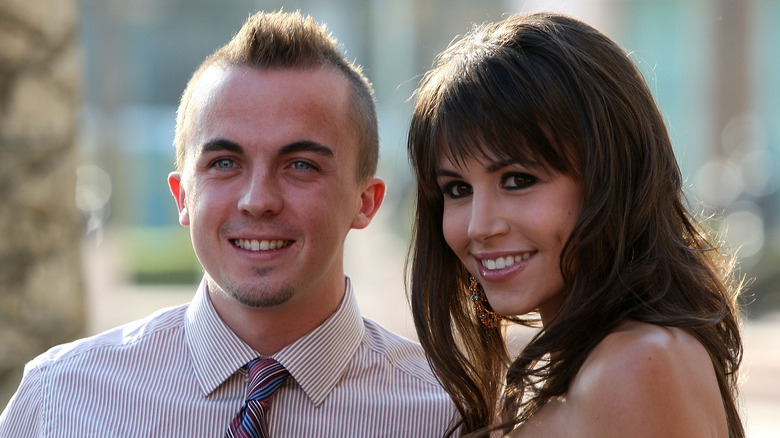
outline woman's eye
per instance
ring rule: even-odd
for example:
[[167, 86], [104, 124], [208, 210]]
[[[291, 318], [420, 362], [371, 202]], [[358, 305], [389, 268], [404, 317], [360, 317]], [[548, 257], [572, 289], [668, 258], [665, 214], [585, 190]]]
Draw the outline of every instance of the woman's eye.
[[445, 185], [442, 189], [444, 195], [450, 198], [455, 199], [461, 198], [467, 196], [471, 194], [471, 186], [463, 182], [458, 181], [454, 181]]
[[537, 180], [537, 178], [531, 175], [523, 173], [512, 173], [504, 177], [504, 188], [511, 189], [520, 189], [529, 187], [533, 185]]

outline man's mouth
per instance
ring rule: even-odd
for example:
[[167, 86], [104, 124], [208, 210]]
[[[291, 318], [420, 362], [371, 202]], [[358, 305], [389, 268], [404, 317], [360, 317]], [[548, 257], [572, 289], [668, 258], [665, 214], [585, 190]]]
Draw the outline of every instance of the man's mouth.
[[281, 249], [290, 245], [294, 241], [290, 240], [267, 240], [245, 239], [233, 239], [232, 241], [235, 246], [242, 249], [253, 251], [265, 251]]

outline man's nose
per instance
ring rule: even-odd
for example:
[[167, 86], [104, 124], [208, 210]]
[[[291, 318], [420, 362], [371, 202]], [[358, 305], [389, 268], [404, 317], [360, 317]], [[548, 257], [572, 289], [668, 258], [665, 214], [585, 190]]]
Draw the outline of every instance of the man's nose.
[[244, 213], [249, 215], [258, 217], [266, 215], [274, 215], [279, 214], [283, 208], [284, 202], [277, 177], [271, 172], [264, 170], [254, 172], [244, 188], [238, 203], [238, 208]]

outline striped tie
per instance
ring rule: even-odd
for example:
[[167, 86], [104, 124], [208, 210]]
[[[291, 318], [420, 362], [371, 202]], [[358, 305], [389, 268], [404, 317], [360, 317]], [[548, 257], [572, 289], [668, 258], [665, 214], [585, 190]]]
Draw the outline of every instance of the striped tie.
[[288, 371], [274, 359], [268, 358], [262, 359], [258, 358], [248, 363], [247, 367], [249, 371], [249, 389], [247, 398], [237, 415], [233, 419], [228, 430], [225, 435], [226, 438], [269, 438], [266, 415], [275, 392], [282, 384], [289, 375]]

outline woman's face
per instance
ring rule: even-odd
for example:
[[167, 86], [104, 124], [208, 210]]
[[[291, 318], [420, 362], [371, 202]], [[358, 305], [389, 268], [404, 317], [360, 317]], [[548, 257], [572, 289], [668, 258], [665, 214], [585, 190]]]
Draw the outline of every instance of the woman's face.
[[489, 161], [470, 158], [459, 165], [446, 157], [440, 156], [437, 181], [444, 195], [443, 221], [442, 226], [445, 240], [467, 269], [482, 285], [493, 310], [504, 315], [522, 315], [538, 310], [545, 323], [557, 313], [563, 300], [563, 279], [560, 269], [560, 258], [563, 247], [580, 215], [581, 187], [579, 181], [560, 173], [552, 173], [539, 166], [500, 160]]

